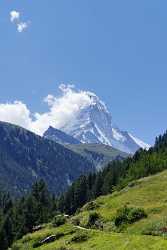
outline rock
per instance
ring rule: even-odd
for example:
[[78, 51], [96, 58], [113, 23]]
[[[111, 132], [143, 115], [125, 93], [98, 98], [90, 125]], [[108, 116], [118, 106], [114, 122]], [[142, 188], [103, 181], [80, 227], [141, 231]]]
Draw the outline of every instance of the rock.
[[32, 230], [34, 232], [38, 231], [44, 228], [42, 227], [44, 226], [39, 225], [38, 226], [34, 226]]
[[56, 235], [52, 235], [50, 236], [49, 236], [46, 238], [40, 241], [41, 244], [44, 244], [52, 242], [56, 240]]

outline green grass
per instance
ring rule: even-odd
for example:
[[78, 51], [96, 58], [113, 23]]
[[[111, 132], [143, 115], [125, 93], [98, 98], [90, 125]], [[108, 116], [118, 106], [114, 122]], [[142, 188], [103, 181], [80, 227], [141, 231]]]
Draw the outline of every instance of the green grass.
[[[64, 245], [66, 249], [75, 250], [86, 250], [90, 249], [99, 250], [112, 250], [110, 249], [119, 250], [136, 250], [134, 249], [141, 250], [139, 249], [146, 250], [167, 250], [167, 240], [161, 237], [149, 236], [134, 235], [119, 233], [113, 233], [101, 232], [93, 230], [89, 230], [91, 231], [87, 231], [88, 236], [88, 240], [84, 241], [80, 243], [75, 243], [71, 242], [72, 235], [67, 233], [66, 236], [52, 243], [46, 244], [40, 247], [36, 248], [32, 248], [32, 246], [35, 241], [39, 236], [42, 237], [46, 236], [45, 232], [28, 235], [21, 240], [17, 244], [20, 250], [24, 249], [29, 250], [35, 249], [42, 250], [57, 250]], [[65, 233], [66, 232], [64, 227], [63, 229]]]
[[[95, 201], [97, 205], [97, 209], [94, 210], [100, 214], [107, 226], [111, 222], [112, 222], [117, 210], [125, 205], [132, 207], [139, 207], [144, 209], [148, 215], [148, 217], [133, 224], [128, 226], [125, 230], [129, 233], [135, 233], [140, 234], [143, 232], [143, 228], [148, 226], [152, 223], [157, 223], [161, 222], [166, 221], [167, 213], [167, 190], [166, 186], [167, 182], [167, 171], [164, 171], [159, 174], [149, 177], [144, 178], [137, 181], [135, 183], [132, 187], [128, 186], [119, 192], [115, 192], [111, 195], [103, 196], [100, 197]], [[81, 213], [77, 216], [81, 218], [81, 223], [84, 227], [89, 213], [89, 211], [84, 211], [84, 207]]]
[[[100, 197], [95, 201], [95, 205], [91, 211], [96, 211], [100, 216], [103, 222], [104, 227], [104, 231], [96, 230], [87, 230], [79, 229], [70, 222], [76, 219], [80, 220], [80, 226], [86, 226], [87, 224], [90, 211], [88, 211], [89, 207], [88, 205], [83, 207], [81, 211], [77, 214], [66, 224], [58, 228], [54, 228], [49, 225], [47, 225], [45, 229], [35, 233], [27, 235], [17, 242], [20, 250], [27, 249], [32, 250], [33, 243], [37, 240], [58, 232], [63, 232], [64, 236], [54, 242], [42, 246], [35, 249], [40, 250], [57, 250], [62, 246], [66, 246], [66, 250], [86, 250], [90, 249], [117, 250], [139, 250], [137, 249], [148, 250], [163, 250], [167, 249], [167, 233], [162, 230], [163, 228], [167, 228], [167, 190], [166, 186], [167, 182], [167, 170], [159, 174], [136, 181], [133, 185], [129, 185], [119, 192], [116, 192], [110, 195]], [[119, 229], [114, 226], [114, 218], [118, 209], [124, 206], [143, 208], [147, 214], [147, 218], [142, 219], [132, 224], [129, 224]], [[76, 234], [78, 230], [83, 231], [88, 235], [88, 240], [79, 243], [73, 242], [70, 239]]]

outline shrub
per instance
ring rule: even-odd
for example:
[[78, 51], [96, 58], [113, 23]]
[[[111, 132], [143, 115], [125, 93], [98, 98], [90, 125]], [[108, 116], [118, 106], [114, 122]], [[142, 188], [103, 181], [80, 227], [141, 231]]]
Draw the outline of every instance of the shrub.
[[85, 241], [88, 239], [88, 234], [87, 233], [82, 231], [78, 231], [71, 239], [72, 242], [76, 242], [77, 243]]
[[33, 248], [37, 248], [41, 246], [42, 245], [40, 241], [37, 241], [33, 243]]
[[80, 224], [80, 218], [79, 217], [75, 217], [71, 219], [71, 223], [76, 226], [79, 226]]
[[66, 220], [65, 216], [63, 215], [57, 215], [56, 217], [55, 215], [52, 225], [55, 227], [57, 227], [61, 225], [65, 224]]
[[91, 201], [87, 203], [83, 208], [83, 210], [86, 210], [87, 211], [96, 209], [100, 206], [94, 201]]
[[62, 232], [57, 232], [55, 236], [56, 240], [57, 240], [64, 236], [66, 234]]
[[98, 213], [96, 212], [91, 212], [89, 215], [87, 226], [90, 227], [94, 226], [97, 221], [98, 221], [100, 217]]
[[147, 215], [144, 210], [145, 209], [137, 208], [136, 208], [124, 206], [124, 207], [118, 210], [115, 218], [115, 224], [117, 227], [124, 224], [131, 224], [143, 218], [147, 217]]
[[130, 224], [135, 222], [143, 218], [146, 218], [147, 216], [147, 215], [144, 210], [145, 209], [137, 208], [131, 208], [129, 212], [128, 219], [128, 220]]

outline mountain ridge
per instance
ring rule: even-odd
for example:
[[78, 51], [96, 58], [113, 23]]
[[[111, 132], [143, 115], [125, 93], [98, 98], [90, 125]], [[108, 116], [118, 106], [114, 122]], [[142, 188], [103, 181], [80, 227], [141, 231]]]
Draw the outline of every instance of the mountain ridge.
[[33, 182], [37, 180], [42, 179], [46, 182], [51, 192], [58, 194], [63, 191], [77, 178], [82, 174], [86, 174], [88, 172], [95, 171], [94, 165], [85, 158], [66, 148], [59, 144], [45, 138], [39, 136], [23, 128], [4, 122], [0, 122], [0, 185], [13, 194], [19, 194], [27, 192], [31, 187]]
[[43, 137], [51, 140], [57, 142], [55, 143], [66, 144], [80, 144], [81, 142], [73, 137], [74, 136], [69, 135], [66, 133], [62, 131], [52, 127], [53, 126], [49, 126], [49, 128], [44, 132]]

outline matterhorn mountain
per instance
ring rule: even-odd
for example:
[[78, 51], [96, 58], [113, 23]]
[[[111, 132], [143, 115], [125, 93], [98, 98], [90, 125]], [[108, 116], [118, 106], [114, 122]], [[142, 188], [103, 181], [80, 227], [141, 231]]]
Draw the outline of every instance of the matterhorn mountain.
[[[103, 144], [111, 146], [121, 151], [132, 154], [136, 152], [140, 148], [148, 149], [150, 146], [137, 138], [133, 136], [129, 133], [118, 128], [113, 121], [112, 117], [105, 104], [100, 100], [98, 96], [91, 92], [84, 92], [89, 99], [89, 103], [80, 108], [75, 117], [75, 119], [73, 119], [63, 126], [59, 128], [60, 130], [76, 139], [76, 140], [86, 144], [91, 143]], [[49, 128], [49, 136], [52, 137], [51, 130]], [[53, 136], [55, 136], [55, 131], [53, 131]]]

